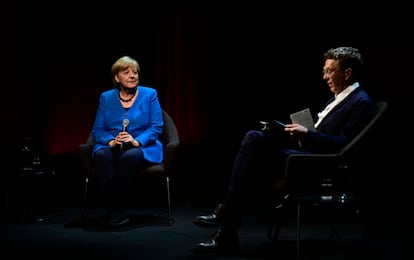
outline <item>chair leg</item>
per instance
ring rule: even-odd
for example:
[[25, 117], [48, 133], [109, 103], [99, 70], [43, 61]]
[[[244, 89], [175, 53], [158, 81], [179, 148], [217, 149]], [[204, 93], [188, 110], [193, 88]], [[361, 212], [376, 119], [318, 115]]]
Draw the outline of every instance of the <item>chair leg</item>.
[[89, 178], [87, 177], [85, 178], [84, 187], [83, 196], [82, 200], [81, 211], [81, 219], [84, 219], [86, 216], [87, 200], [87, 196], [88, 188]]
[[271, 240], [278, 240], [279, 235], [280, 233], [281, 227], [285, 219], [285, 216], [283, 215], [284, 205], [280, 204], [273, 209], [273, 213], [271, 217], [269, 222], [268, 229], [267, 237]]
[[329, 237], [329, 240], [333, 240], [335, 236], [340, 240], [342, 240], [342, 238], [339, 232], [338, 233], [338, 228], [340, 224], [341, 223], [330, 223], [331, 229], [331, 233]]
[[9, 216], [9, 211], [10, 205], [9, 207], [10, 199], [9, 200], [10, 192], [10, 184], [11, 183], [7, 182], [6, 187], [6, 192], [5, 196], [6, 194], [5, 203], [5, 217], [8, 218]]
[[167, 201], [168, 213], [168, 218], [169, 224], [172, 224], [173, 222], [172, 214], [171, 203], [170, 185], [170, 180], [168, 176], [166, 178], [167, 197]]
[[364, 242], [364, 248], [366, 256], [367, 258], [368, 256], [369, 250], [368, 242], [370, 239], [373, 240], [375, 248], [378, 251], [380, 259], [384, 259], [383, 245], [382, 241], [382, 237], [379, 225], [376, 219], [371, 219], [365, 214], [369, 214], [367, 212], [363, 212], [362, 214], [363, 220], [364, 238], [363, 236]]
[[300, 220], [301, 208], [299, 202], [297, 205], [297, 225], [296, 242], [296, 259], [299, 260], [300, 258], [300, 231], [301, 233], [300, 226]]

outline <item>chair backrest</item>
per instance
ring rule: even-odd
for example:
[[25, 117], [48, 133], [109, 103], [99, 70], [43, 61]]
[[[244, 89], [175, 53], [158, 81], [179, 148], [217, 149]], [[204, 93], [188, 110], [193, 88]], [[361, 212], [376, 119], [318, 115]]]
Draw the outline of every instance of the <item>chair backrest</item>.
[[162, 110], [164, 126], [163, 127], [163, 132], [161, 135], [159, 140], [162, 142], [164, 150], [164, 160], [162, 164], [165, 173], [169, 173], [169, 170], [174, 166], [172, 165], [176, 160], [178, 146], [180, 145], [180, 140], [177, 128], [174, 121], [166, 111]]
[[350, 153], [355, 153], [355, 150], [361, 148], [366, 147], [365, 145], [369, 142], [370, 145], [375, 144], [375, 142], [379, 140], [380, 131], [379, 127], [382, 122], [384, 115], [388, 108], [388, 103], [384, 101], [381, 101], [376, 104], [378, 111], [377, 113], [371, 120], [362, 130], [359, 134], [354, 137], [339, 153], [339, 156], [345, 157]]
[[307, 194], [311, 193], [316, 194], [327, 191], [340, 194], [345, 192], [357, 194], [364, 190], [372, 177], [371, 174], [377, 172], [379, 165], [378, 160], [382, 160], [382, 155], [384, 152], [383, 141], [383, 128], [384, 116], [388, 108], [388, 102], [381, 101], [376, 104], [378, 109], [377, 113], [365, 127], [338, 153], [324, 154], [293, 154], [288, 159], [286, 169], [286, 182], [288, 192], [296, 194]]
[[163, 132], [161, 136], [160, 135], [160, 140], [163, 144], [164, 146], [164, 150], [168, 148], [166, 147], [170, 144], [178, 145], [180, 142], [178, 131], [176, 127], [175, 123], [168, 113], [164, 110], [162, 110], [164, 126], [163, 127]]
[[382, 171], [381, 168], [386, 158], [384, 157], [385, 151], [385, 138], [386, 131], [384, 126], [385, 122], [385, 115], [388, 109], [388, 103], [384, 101], [381, 101], [376, 104], [378, 109], [377, 113], [371, 121], [363, 128], [361, 132], [350, 141], [342, 150], [338, 155], [340, 160], [339, 173], [343, 172], [342, 178], [346, 180], [345, 184], [352, 187], [354, 193], [359, 194], [367, 193], [369, 185], [374, 185], [374, 179], [378, 179], [378, 175], [377, 173]]

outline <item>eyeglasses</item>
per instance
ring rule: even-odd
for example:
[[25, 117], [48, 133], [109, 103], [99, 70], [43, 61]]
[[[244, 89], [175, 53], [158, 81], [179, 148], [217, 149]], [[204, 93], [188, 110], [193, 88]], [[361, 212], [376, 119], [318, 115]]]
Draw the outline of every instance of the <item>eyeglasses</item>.
[[322, 74], [325, 75], [331, 75], [335, 72], [337, 72], [340, 70], [325, 69], [327, 70], [322, 70]]

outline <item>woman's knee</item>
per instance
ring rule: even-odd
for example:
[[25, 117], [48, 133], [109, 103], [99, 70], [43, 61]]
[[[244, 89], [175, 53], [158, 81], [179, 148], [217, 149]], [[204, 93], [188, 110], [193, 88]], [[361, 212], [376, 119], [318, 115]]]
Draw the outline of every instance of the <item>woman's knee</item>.
[[132, 167], [133, 165], [137, 166], [141, 165], [144, 160], [144, 156], [142, 150], [137, 148], [131, 148], [126, 151], [120, 156], [119, 161], [120, 164], [130, 164]]
[[96, 151], [94, 155], [94, 160], [97, 161], [104, 161], [111, 160], [112, 158], [112, 154], [110, 150], [106, 149], [101, 149], [97, 151]]

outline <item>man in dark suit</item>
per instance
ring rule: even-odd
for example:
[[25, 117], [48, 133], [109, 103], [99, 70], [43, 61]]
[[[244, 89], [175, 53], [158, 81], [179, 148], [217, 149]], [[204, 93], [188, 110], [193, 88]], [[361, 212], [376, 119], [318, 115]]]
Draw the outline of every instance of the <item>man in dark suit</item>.
[[373, 118], [377, 111], [375, 104], [359, 83], [362, 64], [362, 58], [358, 49], [351, 47], [340, 47], [327, 50], [324, 54], [323, 78], [334, 95], [327, 103], [324, 109], [318, 113], [314, 131], [296, 123], [286, 124], [283, 130], [278, 132], [270, 131], [252, 130], [248, 131], [243, 140], [235, 160], [227, 194], [222, 204], [220, 204], [212, 214], [199, 216], [194, 219], [194, 224], [201, 226], [218, 227], [208, 241], [196, 243], [196, 249], [202, 251], [206, 250], [226, 253], [238, 251], [240, 246], [237, 229], [241, 228], [249, 193], [256, 187], [262, 187], [283, 178], [283, 172], [285, 161], [290, 154], [299, 153], [326, 153], [337, 152], [359, 133], [366, 124]]

